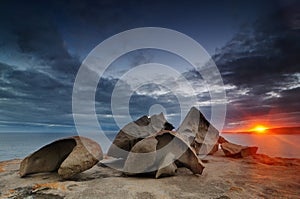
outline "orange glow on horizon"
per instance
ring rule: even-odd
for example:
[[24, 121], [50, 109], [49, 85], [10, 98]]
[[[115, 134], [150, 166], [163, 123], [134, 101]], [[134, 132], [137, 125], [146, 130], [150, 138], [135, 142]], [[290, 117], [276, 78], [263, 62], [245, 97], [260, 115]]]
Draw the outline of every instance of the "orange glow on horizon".
[[254, 132], [262, 134], [263, 133], [265, 133], [268, 128], [264, 126], [260, 125], [255, 126], [254, 128], [250, 129], [250, 131], [254, 131]]

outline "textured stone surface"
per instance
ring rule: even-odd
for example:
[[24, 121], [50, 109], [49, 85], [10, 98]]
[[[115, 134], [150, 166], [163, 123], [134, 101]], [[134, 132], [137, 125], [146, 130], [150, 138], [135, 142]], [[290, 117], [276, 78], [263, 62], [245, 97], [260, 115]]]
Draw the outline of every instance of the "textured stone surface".
[[65, 160], [63, 161], [58, 170], [58, 174], [65, 179], [70, 178], [75, 175], [93, 167], [97, 162], [103, 158], [103, 154], [101, 148], [98, 143], [90, 139], [82, 137], [73, 137], [76, 141], [76, 145], [73, 149], [73, 150]]
[[156, 146], [158, 142], [155, 138], [156, 137], [150, 137], [142, 140], [137, 143], [132, 149], [129, 154], [127, 158], [124, 166], [124, 170], [127, 174], [144, 173], [150, 167], [154, 164], [155, 164], [156, 158]]
[[160, 167], [157, 171], [155, 177], [156, 178], [158, 178], [166, 176], [170, 176], [175, 175], [177, 168], [176, 164], [175, 163], [175, 156], [174, 154], [170, 152], [164, 157], [160, 163]]
[[215, 149], [213, 152], [214, 147], [217, 142], [219, 137], [219, 133], [217, 129], [210, 124], [209, 122], [199, 110], [194, 107], [192, 107], [177, 131], [195, 150], [197, 154], [204, 154], [204, 155], [215, 152]]
[[68, 138], [52, 142], [52, 143], [45, 146], [23, 159], [23, 160], [20, 165], [20, 176], [22, 177], [29, 174], [44, 172], [49, 172], [56, 171], [67, 156], [71, 153], [73, 149], [76, 145], [76, 141], [72, 138]]
[[109, 149], [107, 155], [110, 156], [118, 158], [122, 158], [126, 159], [129, 152], [135, 144], [139, 141], [152, 134], [165, 129], [168, 130], [172, 130], [173, 126], [169, 123], [167, 121], [162, 113], [158, 115], [154, 115], [150, 117], [144, 116], [135, 121], [130, 123], [123, 127], [117, 135]]
[[133, 147], [131, 152], [127, 158], [124, 168], [125, 173], [136, 174], [144, 174], [148, 173], [149, 175], [152, 173], [156, 176], [157, 171], [163, 168], [167, 167], [166, 169], [159, 171], [158, 176], [163, 175], [174, 175], [174, 169], [176, 170], [173, 165], [174, 162], [178, 162], [180, 165], [185, 167], [189, 169], [195, 174], [201, 174], [204, 168], [203, 164], [194, 151], [176, 132], [170, 131], [161, 131], [146, 138], [140, 141]]
[[220, 144], [225, 143], [230, 141], [227, 141], [224, 137], [220, 136], [219, 135], [218, 142]]
[[89, 199], [100, 198], [111, 199], [120, 198], [137, 199], [141, 198], [166, 199], [205, 199], [228, 198], [234, 199], [247, 198], [299, 198], [300, 192], [299, 171], [300, 173], [300, 159], [273, 158], [259, 154], [240, 159], [226, 158], [221, 149], [213, 156], [205, 156], [205, 169], [202, 175], [193, 175], [187, 168], [178, 168], [175, 176], [156, 179], [141, 177], [126, 177], [119, 171], [106, 167], [100, 167], [96, 165], [90, 169], [73, 177], [72, 180], [62, 180], [56, 172], [36, 174], [29, 178], [20, 178], [18, 174], [20, 160], [16, 160], [0, 162], [4, 171], [0, 173], [0, 198], [51, 198], [63, 198], [67, 199], [82, 198]]
[[[175, 156], [175, 160], [185, 167], [189, 169], [195, 174], [202, 174], [204, 167], [203, 163], [201, 161], [198, 157], [194, 150], [189, 145], [179, 134], [173, 131], [164, 131], [157, 133], [155, 137], [158, 141], [157, 150], [159, 150], [162, 157], [164, 157], [170, 152], [172, 152]], [[160, 156], [160, 160], [162, 159]], [[161, 167], [159, 164], [159, 168]]]
[[83, 137], [75, 136], [55, 141], [43, 147], [32, 154], [23, 159], [20, 165], [20, 170], [19, 172], [21, 177], [31, 174], [45, 172], [51, 172], [58, 171], [59, 175], [63, 178], [70, 178], [76, 174], [86, 170], [90, 168], [96, 164], [99, 160], [103, 158], [102, 150], [98, 143], [94, 141]]

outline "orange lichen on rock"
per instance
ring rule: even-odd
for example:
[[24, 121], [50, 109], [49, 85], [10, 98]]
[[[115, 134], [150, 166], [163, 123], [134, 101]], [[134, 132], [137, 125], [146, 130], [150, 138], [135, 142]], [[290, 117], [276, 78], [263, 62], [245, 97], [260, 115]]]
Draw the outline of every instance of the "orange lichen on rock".
[[43, 184], [37, 184], [32, 187], [33, 190], [36, 190], [42, 188], [58, 189], [64, 191], [66, 190], [66, 187], [60, 183], [45, 183]]
[[17, 191], [13, 189], [9, 189], [8, 192], [8, 193], [2, 195], [3, 198], [11, 198], [14, 194], [14, 193]]
[[5, 169], [1, 167], [1, 164], [0, 167], [0, 172], [4, 172], [5, 170]]
[[286, 158], [274, 157], [270, 157], [266, 155], [262, 154], [257, 154], [254, 156], [253, 157], [257, 162], [268, 165], [283, 166], [300, 166], [300, 160], [296, 158]]
[[239, 187], [233, 186], [229, 189], [230, 192], [235, 191], [242, 191], [243, 189]]
[[12, 189], [11, 190], [10, 188], [9, 193], [11, 193], [11, 194], [16, 192], [16, 190]]
[[19, 159], [15, 159], [13, 160], [4, 161], [0, 162], [0, 172], [4, 172], [8, 170], [7, 169], [5, 169], [11, 165], [15, 164], [19, 164], [20, 160]]
[[6, 166], [7, 166], [7, 162], [0, 162], [0, 172], [4, 172], [7, 171], [3, 168]]

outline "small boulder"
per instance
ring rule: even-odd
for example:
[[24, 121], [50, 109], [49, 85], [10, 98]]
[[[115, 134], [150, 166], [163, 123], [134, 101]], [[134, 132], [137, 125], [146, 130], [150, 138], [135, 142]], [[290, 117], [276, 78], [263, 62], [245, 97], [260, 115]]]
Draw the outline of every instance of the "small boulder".
[[103, 154], [101, 148], [98, 143], [88, 138], [76, 136], [62, 139], [53, 142], [43, 147], [32, 154], [23, 159], [20, 165], [19, 173], [21, 177], [31, 174], [45, 172], [52, 172], [57, 171], [62, 178], [67, 179], [94, 166], [97, 162], [103, 158]]
[[221, 145], [221, 147], [225, 155], [226, 156], [228, 157], [241, 158], [253, 155], [255, 155], [258, 149], [258, 147], [251, 147], [239, 145], [228, 142], [223, 142]]

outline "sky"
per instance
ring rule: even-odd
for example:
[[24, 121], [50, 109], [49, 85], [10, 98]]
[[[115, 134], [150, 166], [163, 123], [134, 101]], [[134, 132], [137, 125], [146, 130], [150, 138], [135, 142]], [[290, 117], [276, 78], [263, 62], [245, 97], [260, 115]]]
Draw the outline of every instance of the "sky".
[[[221, 75], [226, 93], [226, 100], [221, 102], [226, 105], [226, 116], [223, 131], [235, 131], [248, 129], [258, 124], [274, 127], [291, 126], [299, 126], [300, 110], [299, 98], [300, 80], [300, 5], [297, 1], [270, 0], [252, 1], [238, 1], [234, 0], [222, 1], [114, 1], [107, 0], [95, 1], [18, 1], [1, 0], [0, 5], [0, 132], [76, 132], [73, 118], [72, 105], [72, 95], [75, 78], [82, 63], [91, 51], [99, 44], [108, 38], [123, 31], [143, 27], [161, 27], [178, 31], [192, 38], [202, 45], [215, 63]], [[106, 131], [117, 131], [120, 127], [116, 125], [116, 119], [125, 115], [113, 115], [111, 106], [114, 87], [119, 83], [125, 88], [119, 92], [131, 92], [129, 104], [125, 107], [116, 107], [120, 109], [128, 109], [132, 120], [150, 114], [163, 110], [168, 120], [177, 128], [180, 124], [181, 118], [179, 98], [187, 99], [191, 93], [178, 79], [168, 80], [167, 87], [162, 86], [167, 81], [142, 85], [136, 90], [132, 90], [128, 82], [121, 80], [123, 75], [142, 64], [157, 63], [168, 65], [185, 77], [193, 88], [197, 103], [189, 105], [198, 107], [209, 120], [212, 103], [208, 87], [203, 78], [189, 63], [174, 54], [156, 49], [144, 49], [134, 51], [120, 57], [109, 66], [100, 80], [96, 91], [95, 108], [101, 128]], [[129, 93], [118, 93], [120, 97]], [[159, 38], [163, 44], [165, 38]], [[181, 96], [174, 95], [174, 90]]]

